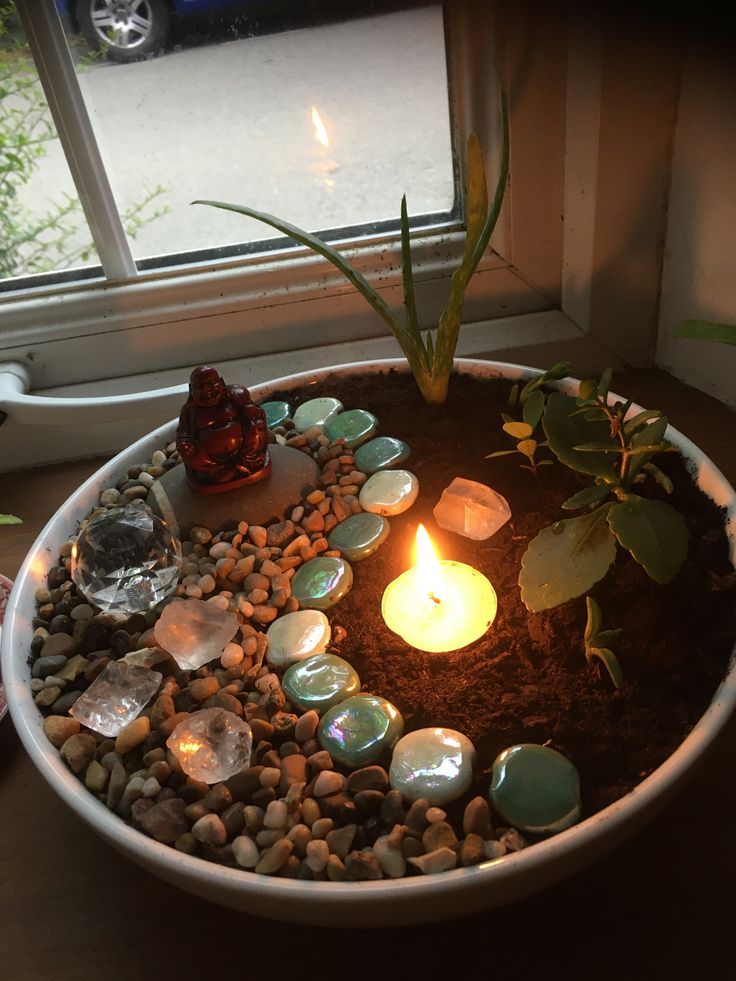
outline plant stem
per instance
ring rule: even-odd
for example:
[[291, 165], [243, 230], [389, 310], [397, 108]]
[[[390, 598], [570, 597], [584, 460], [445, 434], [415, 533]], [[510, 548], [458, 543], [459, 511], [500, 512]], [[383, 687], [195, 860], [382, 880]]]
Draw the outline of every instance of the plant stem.
[[620, 483], [626, 491], [628, 488], [628, 473], [631, 456], [628, 447], [623, 430], [623, 422], [608, 405], [607, 399], [602, 401], [599, 396], [598, 403], [599, 407], [605, 412], [611, 427], [611, 435], [617, 434], [622, 450], [620, 470]]

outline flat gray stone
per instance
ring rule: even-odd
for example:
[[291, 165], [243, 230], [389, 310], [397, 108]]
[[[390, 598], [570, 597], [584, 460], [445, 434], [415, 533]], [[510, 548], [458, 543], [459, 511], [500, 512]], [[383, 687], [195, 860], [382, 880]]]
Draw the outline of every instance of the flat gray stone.
[[255, 483], [219, 493], [202, 495], [196, 493], [189, 485], [183, 464], [173, 468], [154, 483], [148, 496], [147, 503], [155, 513], [165, 520], [176, 537], [186, 538], [193, 526], [203, 526], [211, 530], [218, 530], [228, 521], [246, 521], [250, 524], [264, 526], [274, 520], [280, 520], [317, 485], [318, 467], [312, 458], [300, 450], [271, 443], [269, 450], [272, 462], [272, 471], [269, 476]]

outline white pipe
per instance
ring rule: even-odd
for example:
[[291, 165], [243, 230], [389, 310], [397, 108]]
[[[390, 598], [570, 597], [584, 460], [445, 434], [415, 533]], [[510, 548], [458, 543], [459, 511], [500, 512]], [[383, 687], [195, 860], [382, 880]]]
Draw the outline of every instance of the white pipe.
[[75, 398], [61, 398], [29, 395], [30, 374], [26, 366], [18, 362], [0, 363], [0, 409], [14, 422], [31, 425], [60, 426], [93, 424], [119, 421], [148, 416], [155, 413], [173, 417], [177, 415], [188, 392], [188, 384], [183, 384], [134, 394], [105, 397]]

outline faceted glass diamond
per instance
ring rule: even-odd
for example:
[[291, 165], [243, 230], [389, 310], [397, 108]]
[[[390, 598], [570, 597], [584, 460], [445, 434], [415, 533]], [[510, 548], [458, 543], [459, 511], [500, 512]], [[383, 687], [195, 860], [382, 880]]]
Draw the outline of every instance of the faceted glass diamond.
[[78, 588], [89, 601], [103, 611], [130, 614], [147, 611], [173, 592], [177, 585], [182, 558], [180, 545], [163, 521], [144, 506], [130, 506], [107, 510], [91, 520], [79, 535], [72, 552], [72, 578]]
[[158, 690], [163, 678], [162, 674], [149, 668], [130, 664], [123, 661], [111, 661], [75, 702], [69, 713], [82, 724], [107, 737], [115, 737], [135, 718]]
[[233, 713], [220, 708], [212, 708], [193, 712], [174, 729], [166, 744], [180, 763], [183, 771], [194, 780], [210, 784], [226, 780], [241, 770], [250, 766], [252, 735], [250, 726]]

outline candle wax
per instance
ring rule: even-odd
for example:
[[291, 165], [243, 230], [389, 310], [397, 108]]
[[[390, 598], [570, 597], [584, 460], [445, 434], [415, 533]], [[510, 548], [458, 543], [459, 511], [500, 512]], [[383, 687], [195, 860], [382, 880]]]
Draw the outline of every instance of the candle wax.
[[442, 559], [435, 565], [436, 575], [429, 585], [425, 570], [417, 566], [410, 569], [389, 584], [383, 595], [381, 611], [387, 626], [402, 637], [409, 645], [425, 652], [450, 652], [464, 647], [483, 636], [495, 618], [497, 609], [497, 597], [492, 585], [484, 575], [466, 564]]

